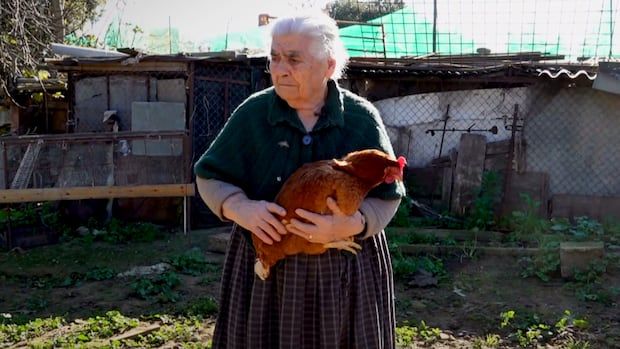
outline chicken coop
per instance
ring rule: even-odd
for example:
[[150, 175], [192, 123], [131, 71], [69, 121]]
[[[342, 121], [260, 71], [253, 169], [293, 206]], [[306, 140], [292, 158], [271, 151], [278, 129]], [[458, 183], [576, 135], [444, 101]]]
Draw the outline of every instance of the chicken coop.
[[96, 209], [100, 215], [113, 215], [126, 219], [182, 223], [185, 230], [219, 223], [195, 194], [192, 164], [207, 148], [234, 108], [253, 92], [266, 86], [265, 64], [233, 53], [225, 53], [212, 57], [162, 56], [91, 58], [86, 57], [51, 60], [48, 64], [67, 76], [66, 111], [61, 119], [50, 116], [55, 126], [53, 134], [28, 134], [29, 118], [17, 115], [12, 126], [20, 135], [2, 137], [0, 141], [0, 184], [4, 188], [0, 200], [5, 204], [24, 202], [59, 201], [79, 203], [88, 207], [87, 214], [91, 216]]
[[[417, 59], [353, 57], [341, 85], [372, 101], [381, 114], [397, 154], [405, 156], [409, 165], [406, 185], [410, 196], [436, 212], [466, 214], [488, 174], [493, 173], [499, 180], [496, 206], [499, 214], [524, 208], [524, 195], [540, 204], [537, 209], [545, 217], [586, 215], [597, 218], [617, 215], [620, 210], [617, 154], [620, 101], [614, 91], [615, 75], [602, 73], [599, 69], [615, 70], [614, 65], [557, 64], [557, 56], [524, 53], [505, 55], [468, 55]], [[186, 229], [221, 224], [195, 194], [192, 166], [213, 140], [232, 112], [247, 96], [270, 85], [265, 57], [250, 58], [232, 53], [220, 54], [213, 57], [171, 56], [141, 56], [103, 59], [75, 58], [49, 61], [51, 65], [68, 76], [67, 111], [61, 118], [65, 129], [52, 134], [2, 137], [0, 147], [0, 183], [5, 189], [0, 197], [3, 203], [49, 200], [96, 200], [106, 211], [112, 204], [116, 215], [139, 219], [183, 221]]]
[[381, 113], [396, 152], [407, 156], [410, 169], [409, 193], [420, 201], [438, 211], [465, 214], [483, 185], [484, 176], [493, 173], [498, 180], [497, 210], [504, 214], [523, 209], [529, 203], [536, 201], [539, 214], [544, 217], [566, 217], [587, 216], [597, 219], [617, 217], [620, 210], [620, 182], [614, 174], [618, 169], [616, 132], [620, 131], [619, 115], [618, 80], [610, 72], [617, 68], [617, 64], [601, 62], [600, 66], [558, 63], [557, 59], [516, 54], [492, 57], [502, 64], [493, 64], [488, 57], [468, 56], [423, 59], [418, 68], [412, 61], [393, 59], [354, 59], [348, 71], [347, 87], [373, 101]]

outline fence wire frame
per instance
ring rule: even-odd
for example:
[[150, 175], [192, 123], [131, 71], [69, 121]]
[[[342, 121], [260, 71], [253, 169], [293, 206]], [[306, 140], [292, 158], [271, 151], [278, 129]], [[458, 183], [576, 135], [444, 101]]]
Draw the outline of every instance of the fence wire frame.
[[[616, 58], [620, 57], [620, 37], [613, 34], [620, 29], [618, 25], [620, 0], [597, 0], [589, 1], [567, 0], [410, 0], [401, 2], [402, 8], [381, 7], [378, 1], [351, 0], [358, 5], [352, 7], [351, 19], [359, 18], [365, 8], [381, 8], [368, 23], [383, 26], [377, 27], [361, 24], [342, 29], [341, 33], [352, 57], [388, 57], [392, 58], [415, 57], [422, 61], [441, 61], [447, 63], [461, 62], [464, 57], [479, 59], [496, 55], [510, 55], [512, 59], [524, 61], [537, 60], [568, 61], [573, 62]], [[380, 41], [384, 42], [385, 52], [376, 52]], [[523, 53], [537, 53], [537, 55], [523, 55]], [[354, 36], [365, 37], [361, 39], [350, 38]]]
[[[189, 141], [187, 134], [182, 132], [155, 132], [150, 134], [126, 132], [120, 133], [94, 134], [46, 135], [31, 137], [7, 137], [1, 141], [0, 157], [2, 161], [1, 182], [3, 188], [8, 189], [88, 187], [120, 185], [118, 186], [131, 186], [167, 184], [186, 184], [188, 175], [187, 156], [185, 146]], [[20, 168], [30, 168], [25, 178], [25, 185], [20, 187], [11, 187], [15, 182], [15, 176]], [[37, 156], [29, 159], [25, 158], [28, 149], [39, 146], [40, 150]]]

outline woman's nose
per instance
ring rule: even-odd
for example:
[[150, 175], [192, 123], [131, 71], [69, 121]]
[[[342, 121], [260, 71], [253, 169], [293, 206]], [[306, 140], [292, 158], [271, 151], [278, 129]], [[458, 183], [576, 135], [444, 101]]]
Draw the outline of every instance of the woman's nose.
[[289, 69], [288, 65], [282, 62], [277, 62], [271, 61], [270, 64], [270, 71], [272, 75], [276, 75], [280, 76], [282, 75], [286, 75], [289, 73]]

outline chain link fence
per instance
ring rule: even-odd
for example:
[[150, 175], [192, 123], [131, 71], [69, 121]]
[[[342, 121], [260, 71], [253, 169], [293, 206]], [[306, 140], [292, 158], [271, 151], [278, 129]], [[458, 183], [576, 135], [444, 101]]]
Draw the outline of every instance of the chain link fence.
[[[191, 127], [193, 147], [193, 155], [192, 161], [193, 165], [208, 148], [224, 125], [232, 112], [251, 94], [267, 86], [268, 77], [265, 72], [264, 64], [253, 65], [241, 64], [230, 64], [202, 62], [195, 65], [193, 80], [193, 109], [191, 113]], [[198, 195], [192, 199], [192, 226], [201, 227], [219, 224], [219, 220], [211, 212]]]
[[91, 187], [152, 185], [163, 184], [184, 184], [188, 175], [183, 145], [190, 142], [185, 132], [176, 132], [143, 133], [95, 134], [49, 135], [25, 137], [5, 137], [0, 143], [0, 175], [2, 187], [12, 189]]
[[[620, 100], [617, 95], [593, 89], [590, 82], [542, 79], [538, 82], [520, 87], [494, 88], [425, 93], [384, 99], [373, 102], [381, 113], [396, 152], [407, 157], [415, 179], [410, 183], [411, 195], [436, 208], [450, 207], [446, 193], [454, 182], [444, 177], [455, 175], [446, 169], [454, 170], [464, 133], [482, 135], [487, 143], [484, 158], [484, 172], [497, 172], [506, 183], [503, 187], [504, 195], [509, 191], [518, 201], [521, 193], [526, 193], [541, 204], [541, 214], [552, 213], [554, 198], [562, 195], [594, 197], [620, 197], [620, 181], [616, 174], [620, 169], [619, 154], [616, 150], [620, 145], [617, 135], [620, 130]], [[524, 207], [522, 202], [515, 206]]]
[[[614, 35], [618, 28], [618, 0], [592, 0], [588, 1], [572, 0], [439, 0], [379, 1], [351, 0], [342, 2], [341, 10], [348, 6], [347, 11], [335, 11], [343, 19], [353, 19], [361, 22], [341, 28], [341, 35], [351, 56], [401, 58], [407, 56], [425, 61], [432, 61], [442, 57], [444, 62], [456, 62], [466, 55], [483, 55], [489, 57], [496, 55], [517, 55], [535, 53], [553, 60], [583, 61], [593, 59], [619, 57], [620, 37]], [[370, 10], [373, 14], [373, 19], [365, 20]], [[384, 6], [387, 2], [393, 6]]]

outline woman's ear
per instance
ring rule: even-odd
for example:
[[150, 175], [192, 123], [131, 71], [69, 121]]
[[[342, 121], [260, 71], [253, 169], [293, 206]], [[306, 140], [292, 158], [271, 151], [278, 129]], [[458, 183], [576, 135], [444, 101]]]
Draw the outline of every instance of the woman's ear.
[[336, 64], [336, 60], [330, 57], [330, 58], [327, 59], [328, 68], [326, 74], [327, 74], [327, 78], [331, 78], [333, 75], [335, 71]]

